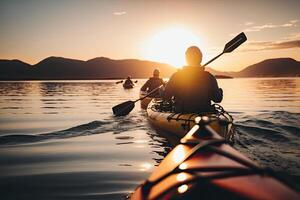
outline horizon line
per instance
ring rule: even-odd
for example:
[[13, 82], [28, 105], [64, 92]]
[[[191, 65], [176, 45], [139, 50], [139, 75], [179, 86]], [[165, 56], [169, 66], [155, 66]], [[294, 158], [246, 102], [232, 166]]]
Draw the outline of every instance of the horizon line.
[[[9, 61], [14, 61], [12, 60], [20, 61], [31, 66], [37, 65], [39, 63], [49, 58], [61, 58], [65, 59], [81, 61], [85, 62], [98, 58], [104, 58], [115, 61], [130, 60], [134, 60], [150, 62], [155, 62], [161, 64], [170, 65], [168, 66], [172, 67], [176, 69], [180, 69], [168, 63], [166, 63], [157, 61], [140, 59], [136, 58], [131, 58], [115, 59], [108, 57], [103, 56], [95, 57], [90, 59], [84, 60], [73, 58], [58, 56], [48, 56], [38, 62], [34, 64], [31, 64], [22, 60], [18, 59], [6, 59], [0, 58], [0, 61], [6, 60]], [[280, 59], [284, 59], [283, 58], [295, 60], [295, 61], [300, 62], [300, 61], [290, 57], [279, 57], [277, 58], [270, 58], [264, 59], [255, 63], [249, 65], [243, 68], [238, 71], [220, 71], [217, 69], [213, 67], [208, 67], [214, 70], [221, 72], [239, 72], [247, 68], [248, 67], [258, 63], [262, 62], [266, 60]], [[183, 66], [179, 68], [181, 68], [185, 66], [184, 64]]]

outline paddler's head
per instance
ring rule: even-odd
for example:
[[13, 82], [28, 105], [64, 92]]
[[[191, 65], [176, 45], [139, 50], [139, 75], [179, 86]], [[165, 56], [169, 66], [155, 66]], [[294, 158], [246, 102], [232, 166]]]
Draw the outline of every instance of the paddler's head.
[[202, 58], [202, 53], [200, 49], [196, 46], [192, 46], [188, 48], [185, 53], [186, 59], [186, 63], [187, 61], [188, 66], [201, 66]]
[[129, 76], [128, 75], [127, 80], [130, 80], [131, 78], [131, 76]]
[[160, 71], [158, 70], [160, 69], [155, 69], [153, 72], [153, 77], [155, 78], [159, 78]]

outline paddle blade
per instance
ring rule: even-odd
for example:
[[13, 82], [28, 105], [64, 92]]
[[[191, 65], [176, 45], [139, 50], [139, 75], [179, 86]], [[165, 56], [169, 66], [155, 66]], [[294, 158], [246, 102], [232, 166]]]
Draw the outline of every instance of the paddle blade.
[[113, 112], [114, 115], [117, 116], [124, 116], [130, 113], [134, 107], [135, 106], [133, 101], [127, 101], [122, 103], [118, 105], [117, 105], [112, 108]]
[[223, 52], [224, 53], [229, 53], [236, 49], [238, 47], [247, 40], [247, 39], [246, 35], [242, 32], [226, 44], [224, 49]]

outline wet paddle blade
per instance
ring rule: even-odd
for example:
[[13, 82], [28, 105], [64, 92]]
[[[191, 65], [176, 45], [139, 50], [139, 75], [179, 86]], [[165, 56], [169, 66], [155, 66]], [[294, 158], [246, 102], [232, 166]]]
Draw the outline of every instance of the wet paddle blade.
[[224, 53], [229, 53], [236, 49], [238, 47], [247, 40], [247, 39], [246, 35], [242, 32], [226, 44], [224, 49], [223, 52]]
[[133, 101], [127, 101], [122, 103], [118, 105], [117, 105], [112, 108], [113, 112], [114, 115], [117, 116], [124, 116], [130, 113], [134, 107], [135, 105]]

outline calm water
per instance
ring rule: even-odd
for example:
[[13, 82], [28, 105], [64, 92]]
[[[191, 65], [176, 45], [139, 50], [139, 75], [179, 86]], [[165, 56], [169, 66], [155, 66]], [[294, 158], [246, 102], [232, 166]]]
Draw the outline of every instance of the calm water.
[[[112, 116], [111, 107], [125, 100], [138, 98], [139, 88], [146, 80], [139, 80], [138, 87], [131, 90], [123, 90], [122, 86], [115, 84], [115, 81], [68, 81], [0, 82], [0, 195], [1, 199], [118, 199], [123, 198], [148, 176], [171, 148], [165, 139], [159, 136], [148, 124], [145, 111], [141, 110], [138, 103], [129, 116], [116, 118]], [[219, 85], [223, 88], [225, 96], [222, 106], [234, 116], [236, 134], [234, 147], [260, 164], [289, 175], [296, 182], [300, 184], [300, 78], [295, 78], [274, 79], [237, 79], [219, 80]]]

